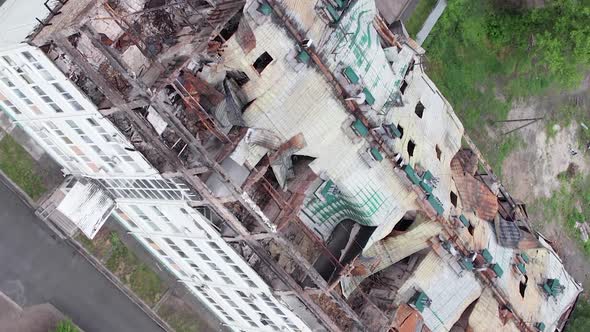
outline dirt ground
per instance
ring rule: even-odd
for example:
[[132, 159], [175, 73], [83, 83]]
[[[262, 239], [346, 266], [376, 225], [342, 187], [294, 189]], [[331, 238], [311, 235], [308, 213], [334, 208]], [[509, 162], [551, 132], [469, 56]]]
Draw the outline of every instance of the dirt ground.
[[[579, 167], [581, 174], [587, 174], [590, 167], [588, 156], [578, 144], [577, 134], [580, 127], [579, 123], [573, 122], [565, 128], [555, 125], [556, 134], [552, 137], [548, 137], [544, 121], [537, 121], [536, 123], [519, 130], [518, 134], [524, 142], [520, 147], [508, 155], [503, 164], [503, 179], [506, 185], [511, 189], [511, 193], [516, 197], [528, 201], [543, 197], [547, 198], [561, 186], [557, 175], [567, 170], [568, 166], [572, 163]], [[542, 103], [534, 100], [524, 103], [520, 103], [514, 106], [509, 115], [510, 119], [537, 117], [542, 111]], [[505, 125], [507, 131], [511, 127], [516, 127], [521, 124]], [[574, 157], [570, 151], [578, 152]]]
[[[590, 288], [590, 259], [580, 247], [576, 239], [571, 239], [563, 220], [546, 220], [541, 209], [536, 210], [531, 207], [537, 199], [550, 197], [554, 192], [560, 188], [560, 182], [557, 175], [567, 170], [570, 164], [578, 165], [580, 174], [587, 175], [590, 171], [590, 153], [579, 141], [577, 137], [581, 123], [574, 118], [569, 125], [562, 128], [558, 125], [553, 125], [549, 122], [541, 120], [515, 132], [524, 142], [506, 157], [502, 166], [503, 182], [513, 195], [528, 204], [528, 211], [532, 222], [537, 225], [538, 230], [554, 243], [566, 267], [576, 280], [584, 284], [586, 290]], [[590, 112], [590, 77], [589, 75], [578, 90], [568, 94], [564, 93], [531, 99], [514, 103], [508, 117], [510, 119], [532, 118], [544, 116], [549, 117], [559, 111], [559, 107], [574, 100], [580, 103], [585, 112]], [[508, 123], [496, 128], [491, 128], [488, 132], [498, 134], [518, 127], [524, 123]], [[555, 134], [549, 137], [549, 131], [547, 127], [551, 127]], [[571, 151], [576, 151], [577, 155], [572, 155]], [[585, 124], [590, 127], [590, 122]]]

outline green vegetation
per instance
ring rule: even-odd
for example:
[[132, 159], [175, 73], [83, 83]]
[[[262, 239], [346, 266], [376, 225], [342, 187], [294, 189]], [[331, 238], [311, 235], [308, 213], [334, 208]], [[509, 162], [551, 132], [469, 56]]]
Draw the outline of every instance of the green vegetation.
[[186, 305], [181, 306], [163, 305], [161, 309], [159, 310], [158, 315], [164, 320], [177, 332], [197, 332], [200, 330], [199, 326], [199, 322], [194, 314], [191, 309], [186, 307]]
[[[579, 123], [583, 123], [587, 126], [590, 125], [590, 113], [585, 108], [574, 105], [566, 104], [561, 106], [554, 112], [547, 115], [545, 119], [547, 136], [550, 138], [556, 136], [558, 131], [555, 129], [555, 125], [559, 125], [562, 128], [569, 126], [574, 120]], [[577, 135], [578, 139], [578, 149], [584, 149], [585, 145], [590, 142], [590, 131], [581, 127]]]
[[23, 147], [19, 144], [10, 136], [6, 135], [0, 142], [0, 169], [26, 193], [34, 200], [39, 199], [47, 190], [44, 185], [42, 179], [36, 172], [35, 162]]
[[116, 232], [100, 231], [92, 242], [82, 235], [78, 237], [78, 241], [89, 251], [103, 262], [108, 269], [112, 272], [136, 294], [143, 300], [150, 305], [155, 304], [161, 297], [165, 290], [165, 286], [159, 276], [145, 264], [141, 262], [137, 256], [125, 246]]
[[54, 332], [79, 332], [80, 330], [69, 320], [61, 320], [53, 331]]
[[427, 49], [428, 73], [454, 107], [468, 132], [488, 157], [498, 153], [498, 146], [501, 154], [506, 155], [514, 144], [502, 144], [503, 137], [490, 137], [482, 126], [489, 125], [494, 121], [506, 119], [512, 100], [516, 98], [540, 95], [552, 88], [569, 89], [579, 83], [590, 61], [590, 11], [589, 0], [559, 0], [550, 2], [543, 8], [528, 10], [507, 10], [495, 5], [501, 1], [450, 0], [447, 8], [423, 46]]
[[490, 164], [494, 169], [497, 176], [501, 176], [502, 166], [504, 159], [513, 151], [524, 143], [520, 136], [514, 134], [510, 134], [503, 139], [497, 148], [496, 152], [489, 155], [487, 159]]
[[419, 0], [417, 5], [414, 11], [408, 20], [405, 24], [407, 30], [410, 35], [411, 36], [415, 37], [420, 30], [424, 23], [427, 18], [436, 5], [437, 0]]
[[575, 222], [582, 222], [590, 220], [590, 177], [585, 177], [578, 175], [576, 170], [571, 164], [567, 171], [563, 172], [558, 176], [561, 181], [561, 187], [549, 199], [541, 199], [536, 203], [537, 207], [543, 209], [543, 215], [545, 219], [551, 221], [564, 222], [568, 231], [574, 238], [578, 239], [586, 254], [590, 255], [590, 242], [583, 243], [580, 239], [579, 232], [575, 227]]
[[574, 310], [571, 321], [567, 329], [568, 332], [585, 332], [590, 331], [590, 302], [586, 299], [580, 298], [580, 299]]

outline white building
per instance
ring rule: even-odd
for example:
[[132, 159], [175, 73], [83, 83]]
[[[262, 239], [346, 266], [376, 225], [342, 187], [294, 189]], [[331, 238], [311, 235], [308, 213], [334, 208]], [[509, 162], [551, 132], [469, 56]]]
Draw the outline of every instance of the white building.
[[68, 217], [89, 237], [94, 237], [109, 215], [114, 215], [131, 233], [228, 326], [237, 331], [293, 331], [308, 330], [305, 324], [284, 305], [276, 300], [270, 288], [258, 275], [223, 239], [207, 217], [210, 213], [207, 208], [193, 209], [186, 203], [198, 199], [195, 193], [180, 180], [163, 179], [158, 173], [111, 122], [100, 114], [97, 108], [53, 63], [40, 49], [24, 44], [0, 50], [0, 108], [5, 112], [46, 150], [63, 168], [64, 174], [74, 176], [77, 180], [63, 186], [65, 197], [56, 210]]
[[[209, 40], [215, 29], [221, 28], [242, 4], [239, 0], [208, 0], [187, 14], [183, 8], [138, 18], [137, 14], [156, 2], [144, 0], [121, 0], [118, 9], [101, 0], [66, 1], [61, 10], [69, 14], [52, 16], [29, 40], [30, 45], [0, 40], [0, 107], [63, 166], [67, 180], [42, 212], [67, 231], [78, 229], [92, 239], [111, 214], [229, 327], [237, 331], [379, 330], [402, 329], [405, 322], [437, 331], [452, 330], [474, 301], [480, 310], [470, 320], [505, 326], [499, 306], [508, 303], [515, 309], [512, 330], [542, 323], [554, 329], [563, 324], [581, 290], [554, 256], [537, 256], [540, 248], [557, 257], [533, 231], [510, 224], [507, 233], [521, 235], [533, 249], [527, 253], [510, 243], [503, 249], [488, 223], [497, 222], [499, 194], [461, 162], [464, 129], [449, 104], [425, 73], [420, 61], [424, 51], [413, 40], [395, 35], [379, 19], [373, 0], [308, 2], [285, 0], [247, 0], [236, 32], [225, 32], [223, 43]], [[529, 285], [552, 281], [548, 293], [561, 293], [558, 302], [529, 286], [526, 306], [519, 288], [524, 270], [530, 270]], [[109, 17], [116, 21], [122, 16], [147, 29], [140, 33], [106, 21]], [[27, 25], [33, 18], [20, 14], [34, 11], [9, 0]], [[372, 276], [387, 270], [393, 279], [381, 278], [376, 284]], [[223, 222], [209, 210], [206, 204], [214, 206]], [[488, 325], [473, 330], [489, 331]], [[0, 6], [0, 18], [7, 13]]]

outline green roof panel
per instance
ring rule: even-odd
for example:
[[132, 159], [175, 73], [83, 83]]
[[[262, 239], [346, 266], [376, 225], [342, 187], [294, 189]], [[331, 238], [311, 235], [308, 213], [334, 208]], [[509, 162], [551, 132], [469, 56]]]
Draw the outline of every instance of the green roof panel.
[[338, 8], [343, 8], [345, 6], [346, 2], [345, 0], [335, 0], [336, 5], [337, 3]]
[[429, 195], [427, 200], [430, 204], [435, 210], [438, 215], [442, 215], [444, 211], [444, 209], [438, 198], [431, 194], [432, 195]]
[[503, 271], [503, 269], [498, 265], [500, 264], [493, 264], [491, 267], [492, 271], [493, 270], [497, 277], [501, 278], [504, 272]]
[[329, 4], [326, 7], [327, 10], [329, 14], [334, 22], [339, 20], [340, 17], [340, 13], [333, 5]]
[[359, 118], [353, 122], [352, 127], [357, 134], [362, 137], [366, 137], [368, 134], [368, 129]]
[[418, 292], [418, 293], [413, 302], [414, 305], [419, 312], [423, 312], [423, 311], [428, 304], [429, 299], [425, 293], [423, 292]]
[[538, 322], [535, 324], [535, 328], [540, 332], [543, 332], [544, 331], [546, 327], [544, 323], [542, 322]]
[[395, 125], [391, 124], [389, 125], [384, 125], [384, 127], [391, 136], [396, 138], [400, 138], [402, 135], [401, 131]]
[[403, 169], [407, 176], [410, 180], [413, 183], [417, 185], [420, 183], [420, 179], [416, 174], [413, 168], [409, 165], [405, 165]]
[[490, 264], [493, 260], [493, 257], [490, 252], [486, 249], [483, 249], [481, 253], [486, 263]]
[[560, 293], [561, 289], [561, 285], [560, 284], [559, 279], [547, 279], [547, 280], [543, 286], [543, 288], [548, 295], [555, 296]]
[[526, 268], [524, 264], [523, 263], [520, 263], [516, 264], [517, 269], [523, 274], [526, 274]]
[[430, 185], [423, 180], [420, 182], [420, 186], [426, 193], [431, 194], [433, 189]]
[[310, 56], [308, 52], [304, 50], [302, 50], [302, 51], [298, 53], [297, 57], [296, 57], [298, 61], [306, 64], [309, 63], [310, 59]]
[[474, 269], [474, 266], [472, 261], [468, 258], [464, 258], [460, 260], [460, 263], [466, 270], [471, 271]]
[[384, 159], [382, 155], [377, 147], [372, 147], [370, 150], [371, 154], [376, 161], [382, 161]]
[[267, 3], [263, 3], [261, 4], [260, 4], [257, 10], [261, 13], [266, 16], [268, 16], [272, 14], [272, 7]]
[[366, 99], [365, 97], [365, 102], [369, 105], [374, 105], [375, 101], [375, 99], [373, 95], [371, 93], [367, 88], [363, 88], [363, 94], [364, 92]]
[[[424, 180], [429, 181], [433, 179], [433, 175], [432, 174], [428, 169], [423, 175]], [[401, 132], [400, 135], [401, 137]]]
[[521, 251], [520, 256], [523, 260], [525, 263], [529, 263], [530, 260], [528, 255], [526, 253], [522, 252]]
[[360, 79], [353, 69], [350, 67], [346, 67], [343, 71], [344, 76], [353, 84], [354, 84], [358, 83]]
[[328, 180], [324, 186], [321, 191], [321, 195], [323, 196], [327, 203], [331, 203], [335, 201], [337, 198], [335, 194], [334, 195], [334, 190], [337, 188], [332, 180]]
[[461, 214], [459, 218], [459, 219], [461, 222], [465, 227], [469, 227], [470, 225], [470, 223], [468, 219], [462, 214]]

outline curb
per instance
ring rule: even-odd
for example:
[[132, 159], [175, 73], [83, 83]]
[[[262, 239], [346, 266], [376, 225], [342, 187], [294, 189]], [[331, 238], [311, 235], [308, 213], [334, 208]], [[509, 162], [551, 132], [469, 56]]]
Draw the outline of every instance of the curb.
[[31, 209], [43, 224], [47, 225], [49, 229], [59, 237], [85, 259], [113, 285], [137, 306], [164, 331], [169, 332], [176, 332], [164, 321], [142, 300], [130, 289], [125, 285], [97, 259], [78, 242], [72, 238], [64, 237], [63, 233], [54, 225], [48, 220], [44, 221], [40, 219], [36, 212], [39, 204], [33, 200], [0, 169], [0, 182], [6, 185], [8, 189], [12, 192]]
[[118, 289], [137, 306], [149, 317], [166, 332], [175, 332], [175, 330], [159, 317], [153, 309], [149, 306], [130, 289], [120, 281], [121, 280], [110, 271], [96, 258], [77, 241], [71, 237], [63, 241], [74, 248], [78, 254], [84, 258], [92, 265]]

